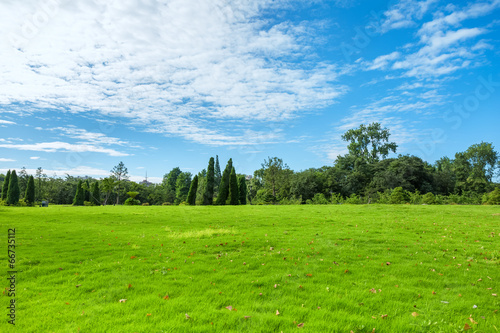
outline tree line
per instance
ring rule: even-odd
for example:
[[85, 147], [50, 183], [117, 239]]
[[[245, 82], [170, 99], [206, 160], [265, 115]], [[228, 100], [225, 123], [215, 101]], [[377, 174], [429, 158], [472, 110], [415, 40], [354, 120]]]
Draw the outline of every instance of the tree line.
[[230, 158], [225, 168], [221, 173], [218, 156], [210, 158], [207, 168], [193, 176], [190, 172], [184, 172], [177, 166], [165, 175], [161, 184], [139, 183], [129, 181], [128, 171], [122, 161], [110, 171], [110, 176], [102, 179], [72, 177], [67, 174], [66, 178], [48, 177], [40, 167], [34, 177], [27, 174], [24, 168], [17, 175], [15, 170], [0, 175], [2, 191], [0, 205], [33, 205], [43, 200], [56, 204], [93, 205], [125, 204], [130, 205], [213, 205], [266, 204], [336, 204], [383, 203], [398, 204], [402, 203], [421, 204], [500, 204], [500, 184], [493, 182], [500, 169], [500, 159], [492, 144], [484, 142], [472, 145], [466, 151], [456, 153], [453, 159], [444, 157], [431, 164], [414, 155], [400, 155], [388, 158], [389, 154], [397, 152], [397, 145], [389, 140], [391, 134], [377, 122], [346, 131], [341, 137], [347, 144], [348, 153], [337, 157], [333, 165], [293, 172], [279, 157], [268, 157], [251, 177], [237, 173]]

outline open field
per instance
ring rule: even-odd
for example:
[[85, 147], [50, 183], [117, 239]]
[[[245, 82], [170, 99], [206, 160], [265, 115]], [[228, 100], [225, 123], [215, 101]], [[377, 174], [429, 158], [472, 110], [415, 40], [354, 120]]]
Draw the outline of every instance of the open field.
[[179, 207], [92, 207], [0, 208], [2, 259], [1, 281], [4, 289], [7, 285], [7, 228], [16, 228], [16, 329], [7, 323], [8, 294], [2, 294], [0, 332], [196, 332], [246, 331], [251, 332], [351, 332], [457, 332], [471, 326], [470, 332], [500, 332], [500, 288], [500, 208], [492, 206], [425, 206], [346, 205], [310, 206]]

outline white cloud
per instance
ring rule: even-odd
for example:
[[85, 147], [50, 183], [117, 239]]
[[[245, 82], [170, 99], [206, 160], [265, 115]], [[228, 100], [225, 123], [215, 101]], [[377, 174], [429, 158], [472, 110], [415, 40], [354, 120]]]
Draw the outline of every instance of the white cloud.
[[381, 32], [385, 33], [391, 30], [415, 26], [415, 20], [420, 20], [429, 9], [432, 4], [439, 0], [427, 0], [423, 1], [407, 0], [402, 0], [394, 5], [385, 12], [384, 13], [385, 18], [381, 24]]
[[15, 122], [4, 120], [0, 119], [0, 124], [16, 124]]
[[55, 142], [46, 142], [31, 144], [0, 144], [0, 148], [5, 148], [30, 151], [55, 152], [75, 152], [79, 153], [90, 152], [102, 153], [106, 154], [110, 156], [129, 156], [129, 154], [121, 152], [111, 149], [85, 144], [72, 144], [64, 142], [57, 141]]
[[401, 57], [401, 53], [396, 51], [389, 54], [380, 56], [373, 60], [373, 62], [368, 64], [368, 69], [372, 70], [379, 69], [386, 69], [389, 64], [390, 63], [395, 60]]
[[37, 160], [41, 158], [38, 156], [33, 156], [29, 158], [32, 160]]
[[[290, 22], [276, 22], [260, 17], [264, 13], [291, 5], [289, 0], [256, 0], [252, 1], [222, 0], [118, 1], [106, 2], [90, 0], [61, 3], [49, 18], [48, 22], [40, 27], [34, 37], [20, 42], [0, 45], [3, 51], [0, 55], [0, 72], [2, 76], [0, 105], [29, 104], [31, 109], [50, 108], [73, 112], [97, 112], [107, 116], [123, 118], [136, 128], [168, 135], [179, 136], [192, 141], [212, 145], [249, 144], [244, 130], [258, 127], [260, 121], [281, 121], [299, 116], [305, 111], [327, 106], [345, 92], [345, 88], [333, 83], [338, 77], [340, 70], [331, 64], [307, 62], [313, 51], [311, 47], [314, 34], [306, 23], [295, 25]], [[0, 30], [7, 36], [22, 35], [24, 22], [31, 17], [33, 11], [40, 11], [37, 0], [28, 0], [21, 2], [1, 2]], [[221, 120], [237, 121], [243, 125], [241, 130], [222, 123], [213, 124]]]
[[5, 158], [0, 158], [0, 162], [14, 162], [17, 160]]

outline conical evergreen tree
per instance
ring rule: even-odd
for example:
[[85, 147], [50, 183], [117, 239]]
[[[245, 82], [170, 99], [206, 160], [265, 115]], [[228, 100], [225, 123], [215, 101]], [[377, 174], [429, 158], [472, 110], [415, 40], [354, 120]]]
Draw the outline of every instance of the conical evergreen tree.
[[4, 180], [3, 187], [2, 185], [2, 190], [1, 199], [3, 200], [7, 200], [8, 189], [10, 178], [11, 172], [9, 169]]
[[30, 206], [34, 205], [35, 199], [35, 185], [33, 176], [30, 176], [28, 182], [26, 189], [24, 201]]
[[98, 181], [95, 181], [92, 186], [91, 197], [91, 201], [94, 205], [99, 206], [101, 205], [101, 197], [99, 185]]
[[229, 194], [228, 203], [231, 205], [238, 205], [239, 203], [239, 199], [238, 182], [236, 174], [235, 169], [233, 166], [232, 169], [229, 180]]
[[218, 155], [216, 155], [215, 165], [214, 174], [214, 191], [218, 193], [219, 188], [222, 176], [219, 162]]
[[203, 194], [203, 205], [212, 205], [213, 203], [214, 189], [214, 159], [212, 156], [209, 161], [208, 169], [207, 173], [206, 186], [205, 192]]
[[86, 188], [84, 192], [84, 201], [86, 201], [90, 202], [91, 200], [91, 189], [90, 184], [88, 178], [85, 182], [86, 186]]
[[73, 205], [75, 205], [79, 206], [84, 205], [84, 190], [82, 187], [82, 182], [81, 179], [78, 183], [75, 195], [73, 202]]
[[239, 201], [241, 205], [246, 205], [247, 190], [246, 179], [245, 181], [245, 176], [240, 176], [238, 180], [238, 181]]
[[12, 205], [17, 205], [19, 201], [20, 191], [18, 182], [18, 178], [15, 170], [14, 169], [11, 173], [9, 181], [7, 196], [7, 204]]
[[225, 205], [229, 195], [229, 182], [230, 174], [232, 170], [232, 159], [230, 158], [223, 173], [220, 184], [219, 189], [219, 193], [217, 197], [216, 204], [219, 205]]
[[189, 205], [196, 205], [196, 195], [198, 184], [198, 177], [199, 176], [195, 175], [191, 183], [190, 188], [188, 194], [187, 201]]

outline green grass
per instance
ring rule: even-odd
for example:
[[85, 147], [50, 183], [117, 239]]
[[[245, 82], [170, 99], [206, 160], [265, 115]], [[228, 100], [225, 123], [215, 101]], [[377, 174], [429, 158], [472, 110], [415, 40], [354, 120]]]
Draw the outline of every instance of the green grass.
[[0, 332], [281, 332], [305, 331], [312, 332], [378, 332], [461, 332], [466, 323], [473, 328], [468, 332], [496, 332], [500, 330], [500, 298], [491, 294], [500, 294], [500, 208], [488, 206], [439, 206], [332, 205], [326, 206], [166, 207], [94, 207], [0, 208], [2, 259], [1, 281], [7, 288], [7, 229], [16, 227], [17, 285], [17, 317], [15, 330], [7, 322], [8, 295], [2, 294]]

